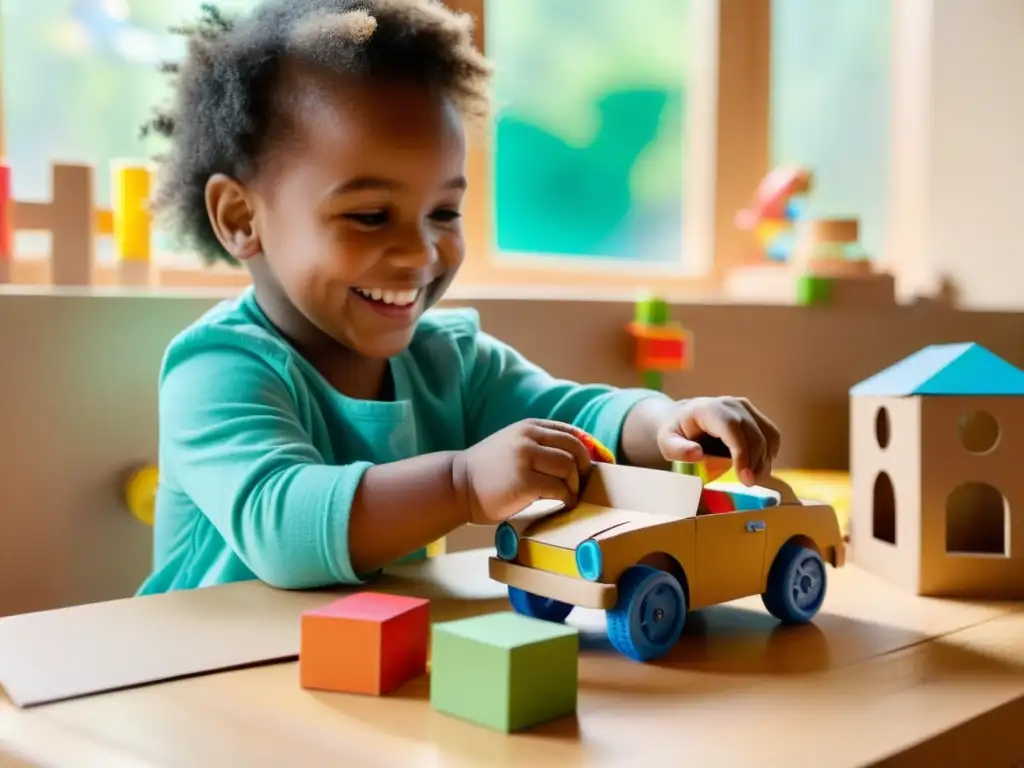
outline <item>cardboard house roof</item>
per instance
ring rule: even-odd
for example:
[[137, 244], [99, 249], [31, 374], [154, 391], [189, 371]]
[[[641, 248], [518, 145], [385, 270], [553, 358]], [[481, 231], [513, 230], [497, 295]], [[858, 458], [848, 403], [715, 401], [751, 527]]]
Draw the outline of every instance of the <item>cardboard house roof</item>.
[[911, 396], [1024, 396], [1024, 371], [1003, 359], [976, 343], [959, 343], [928, 346], [852, 387], [850, 396], [906, 397]]

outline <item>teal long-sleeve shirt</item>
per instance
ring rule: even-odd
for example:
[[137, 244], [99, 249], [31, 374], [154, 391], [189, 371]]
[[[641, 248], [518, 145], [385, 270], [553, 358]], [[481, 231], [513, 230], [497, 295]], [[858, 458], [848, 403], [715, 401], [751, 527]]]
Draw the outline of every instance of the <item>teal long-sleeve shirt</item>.
[[302, 589], [364, 581], [353, 569], [348, 550], [349, 509], [364, 472], [370, 467], [436, 451], [462, 450], [516, 421], [534, 416], [576, 424], [615, 450], [627, 412], [652, 391], [577, 384], [555, 378], [500, 341], [480, 330], [476, 312], [464, 309], [430, 310], [421, 319], [409, 348], [389, 361], [396, 396], [393, 401], [354, 400], [339, 393], [282, 337], [262, 313], [250, 288], [235, 300], [219, 304], [173, 340], [166, 352], [159, 380], [159, 482], [154, 527], [154, 567], [138, 594], [150, 594], [258, 578], [280, 588]]

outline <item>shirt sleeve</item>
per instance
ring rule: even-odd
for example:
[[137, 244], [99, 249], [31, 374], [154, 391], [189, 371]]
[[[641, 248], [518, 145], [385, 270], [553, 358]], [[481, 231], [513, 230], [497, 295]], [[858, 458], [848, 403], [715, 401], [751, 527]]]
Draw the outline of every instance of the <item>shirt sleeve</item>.
[[468, 430], [471, 443], [477, 442], [513, 423], [528, 418], [542, 418], [573, 424], [596, 437], [616, 455], [617, 460], [621, 457], [620, 442], [622, 427], [629, 412], [638, 402], [649, 397], [663, 397], [659, 392], [643, 389], [621, 389], [606, 385], [593, 384], [585, 385], [555, 377], [527, 359], [513, 348], [483, 331], [477, 331], [469, 341], [464, 352], [469, 368], [464, 395]]
[[298, 399], [293, 385], [260, 356], [236, 346], [205, 347], [169, 354], [161, 379], [160, 400], [161, 472], [176, 489], [188, 495], [222, 535], [227, 544], [259, 579], [277, 588], [302, 589], [364, 581], [353, 571], [347, 547], [349, 514], [354, 494], [369, 463], [361, 462], [338, 466], [326, 465], [297, 416]]

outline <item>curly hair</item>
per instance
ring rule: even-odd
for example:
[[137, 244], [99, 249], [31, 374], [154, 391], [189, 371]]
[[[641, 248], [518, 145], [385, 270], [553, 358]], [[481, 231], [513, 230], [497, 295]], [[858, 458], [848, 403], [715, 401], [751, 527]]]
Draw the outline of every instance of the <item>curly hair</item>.
[[254, 174], [271, 141], [282, 129], [280, 82], [286, 60], [295, 58], [326, 72], [368, 77], [397, 77], [434, 89], [450, 99], [465, 119], [474, 121], [486, 116], [490, 107], [488, 87], [492, 69], [473, 43], [473, 20], [468, 14], [452, 12], [438, 0], [268, 0], [247, 17], [228, 16], [212, 4], [205, 4], [196, 23], [171, 30], [187, 38], [185, 61], [160, 65], [175, 79], [173, 100], [142, 127], [142, 134], [168, 138], [170, 149], [157, 159], [160, 169], [152, 208], [181, 245], [196, 251], [208, 262], [237, 263], [220, 245], [206, 211], [205, 188], [208, 179], [219, 172], [243, 181]]

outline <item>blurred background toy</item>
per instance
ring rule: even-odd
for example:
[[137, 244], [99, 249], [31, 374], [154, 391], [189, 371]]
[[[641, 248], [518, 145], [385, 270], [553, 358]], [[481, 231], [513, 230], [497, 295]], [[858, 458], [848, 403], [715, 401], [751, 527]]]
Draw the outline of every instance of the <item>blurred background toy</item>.
[[768, 260], [781, 262], [788, 261], [795, 245], [795, 224], [805, 211], [806, 195], [811, 191], [813, 184], [813, 175], [808, 169], [798, 166], [785, 166], [771, 171], [761, 182], [755, 192], [750, 206], [736, 213], [735, 224], [739, 229], [753, 231], [763, 253]]

